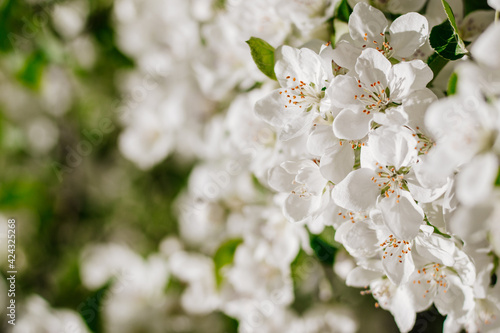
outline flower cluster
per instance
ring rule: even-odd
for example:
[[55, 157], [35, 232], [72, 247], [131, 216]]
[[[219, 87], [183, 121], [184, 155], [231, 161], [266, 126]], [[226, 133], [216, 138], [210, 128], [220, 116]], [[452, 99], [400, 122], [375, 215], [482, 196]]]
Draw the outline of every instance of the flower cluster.
[[[497, 332], [500, 328], [500, 292], [496, 274], [500, 258], [500, 45], [499, 0], [488, 0], [478, 11], [469, 1], [407, 0], [222, 0], [115, 0], [112, 12], [117, 48], [135, 65], [118, 72], [116, 86], [123, 96], [114, 106], [122, 127], [116, 143], [123, 156], [156, 180], [164, 165], [181, 165], [188, 177], [173, 194], [174, 204], [159, 202], [156, 191], [144, 200], [167, 209], [153, 212], [162, 220], [175, 221], [153, 246], [124, 225], [103, 244], [88, 244], [79, 255], [79, 281], [91, 294], [75, 312], [51, 309], [43, 299], [33, 295], [24, 305], [26, 312], [12, 332], [79, 330], [86, 333], [97, 320], [105, 332], [237, 332], [243, 333], [391, 331], [387, 320], [394, 320], [394, 329], [408, 333], [418, 323], [417, 314], [430, 309], [445, 317], [444, 332]], [[119, 220], [130, 212], [123, 208], [112, 220]], [[111, 172], [109, 184], [124, 178]], [[122, 207], [136, 207], [132, 195]], [[127, 190], [128, 181], [113, 189]], [[72, 32], [66, 28], [59, 28], [61, 36]], [[108, 194], [115, 202], [122, 198]]]
[[335, 240], [343, 245], [357, 263], [346, 277], [346, 285], [364, 288], [377, 300], [377, 305], [391, 312], [400, 330], [407, 333], [414, 326], [417, 314], [433, 304], [442, 315], [447, 315], [445, 330], [456, 333], [463, 327], [469, 332], [489, 331], [499, 326], [495, 319], [500, 315], [500, 301], [495, 272], [499, 251], [498, 209], [500, 205], [498, 188], [500, 111], [499, 96], [500, 25], [492, 25], [471, 44], [469, 57], [455, 65], [456, 85], [448, 97], [438, 99], [436, 94], [442, 95], [438, 84], [432, 84], [433, 70], [422, 60], [429, 33], [429, 24], [427, 18], [415, 12], [405, 13], [390, 23], [380, 10], [362, 2], [355, 5], [348, 23], [348, 32], [333, 46], [329, 43], [320, 46], [297, 48], [283, 46], [276, 50], [278, 60], [274, 68], [280, 87], [256, 103], [255, 112], [263, 120], [275, 128], [280, 144], [295, 146], [280, 156], [281, 162], [268, 170], [268, 185], [275, 190], [284, 214], [290, 221], [306, 223], [310, 232], [320, 233], [326, 225], [336, 228]]

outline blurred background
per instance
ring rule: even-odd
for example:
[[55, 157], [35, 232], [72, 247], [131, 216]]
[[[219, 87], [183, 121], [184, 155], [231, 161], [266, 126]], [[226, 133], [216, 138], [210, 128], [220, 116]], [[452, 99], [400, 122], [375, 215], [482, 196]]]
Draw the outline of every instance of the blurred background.
[[[343, 279], [354, 263], [334, 241], [331, 227], [312, 235], [304, 226], [291, 226], [283, 218], [265, 184], [265, 171], [275, 144], [274, 132], [253, 116], [253, 104], [276, 86], [256, 69], [245, 41], [256, 35], [276, 47], [284, 43], [297, 46], [316, 38], [327, 42], [343, 31], [351, 7], [345, 1], [133, 0], [73, 0], [67, 1], [1, 0], [0, 11], [0, 227], [2, 276], [7, 270], [7, 219], [16, 218], [16, 327], [7, 324], [7, 283], [0, 279], [1, 331], [18, 333], [123, 332], [315, 332], [398, 331], [390, 315], [376, 305], [371, 295], [363, 296], [358, 289], [344, 287]], [[440, 328], [443, 319], [432, 309], [419, 317], [415, 332]], [[279, 264], [256, 258], [258, 250], [280, 259]], [[256, 275], [255, 281], [247, 281], [249, 272]]]

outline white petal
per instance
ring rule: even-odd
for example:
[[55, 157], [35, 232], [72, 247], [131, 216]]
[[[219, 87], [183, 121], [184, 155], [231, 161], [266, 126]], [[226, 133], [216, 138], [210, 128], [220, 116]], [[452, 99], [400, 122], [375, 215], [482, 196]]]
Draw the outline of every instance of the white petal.
[[422, 186], [419, 182], [414, 173], [410, 172], [410, 173], [404, 177], [407, 181], [407, 185], [410, 192], [415, 201], [422, 203], [429, 203], [434, 201], [438, 199], [442, 195], [446, 192], [451, 185], [451, 179], [447, 180], [449, 181], [440, 187], [440, 183], [432, 184], [436, 187], [431, 188], [427, 188]]
[[[296, 118], [292, 119], [285, 124], [278, 136], [279, 140], [285, 141], [290, 140], [304, 134], [309, 131], [313, 123], [313, 122], [317, 115], [313, 112], [301, 112]], [[291, 107], [286, 110], [292, 109]]]
[[295, 175], [287, 172], [284, 168], [280, 166], [272, 167], [268, 172], [268, 185], [277, 191], [282, 192], [290, 192], [295, 186], [291, 183], [294, 181]]
[[425, 17], [417, 13], [408, 13], [397, 18], [391, 25], [389, 29], [390, 33], [390, 45], [395, 49], [395, 55], [402, 58], [411, 56], [419, 47], [423, 45], [428, 36], [428, 23]]
[[291, 121], [299, 115], [303, 111], [297, 108], [292, 108], [285, 110], [284, 106], [286, 102], [280, 94], [280, 90], [275, 90], [263, 98], [256, 103], [255, 108], [255, 112], [257, 116], [271, 125], [279, 129], [283, 128], [287, 123]]
[[350, 42], [346, 40], [342, 40], [337, 43], [333, 52], [333, 59], [335, 63], [342, 67], [350, 70], [354, 70], [356, 61], [361, 53], [361, 49], [357, 48], [353, 46], [352, 41]]
[[392, 70], [389, 76], [389, 86], [392, 100], [399, 101], [403, 101], [404, 98], [412, 96], [409, 94], [416, 90], [424, 89], [433, 76], [433, 74], [427, 64], [420, 60], [411, 60], [413, 61], [399, 63], [393, 66]]
[[348, 109], [343, 109], [339, 114], [334, 120], [333, 125], [333, 131], [335, 135], [339, 138], [349, 140], [358, 140], [364, 138], [368, 132], [370, 128], [370, 123], [372, 119], [372, 116], [366, 113], [359, 110], [355, 111]]
[[325, 186], [327, 181], [322, 175], [317, 165], [309, 167], [299, 170], [295, 179], [298, 183], [303, 184], [306, 186], [309, 192], [315, 195], [321, 195]]
[[453, 266], [455, 262], [453, 255], [455, 251], [456, 247], [454, 243], [448, 239], [445, 239], [444, 237], [434, 234], [429, 235], [431, 236], [419, 235], [415, 240], [415, 249], [419, 255], [425, 258], [430, 261], [438, 262], [446, 266]]
[[474, 58], [481, 63], [494, 68], [500, 68], [500, 38], [497, 37], [500, 35], [500, 24], [492, 24], [482, 35], [478, 37], [475, 43], [472, 47], [471, 52]]
[[375, 205], [376, 200], [380, 193], [378, 186], [370, 179], [374, 176], [374, 171], [370, 169], [362, 168], [351, 172], [342, 182], [341, 182], [334, 187], [332, 191], [332, 198], [337, 205], [349, 210], [356, 212], [368, 210]]
[[[348, 25], [351, 37], [356, 41], [363, 44], [373, 44], [373, 41], [377, 41], [380, 46], [384, 40], [379, 34], [385, 32], [388, 25], [387, 19], [381, 11], [365, 3], [358, 3], [353, 9], [353, 13], [350, 15]], [[366, 35], [367, 41], [364, 40]]]
[[497, 11], [500, 11], [500, 0], [487, 0], [488, 5]]
[[[478, 206], [470, 207], [462, 206], [455, 212], [449, 225], [449, 231], [456, 235], [468, 243], [477, 243], [486, 239], [488, 231], [486, 221], [490, 218], [493, 211], [493, 207], [486, 205], [476, 205]], [[474, 224], [470, 222], [474, 220]]]
[[358, 100], [355, 99], [355, 95], [360, 95], [361, 92], [358, 94], [359, 89], [358, 84], [355, 78], [349, 75], [343, 75], [341, 76], [337, 76], [330, 86], [326, 89], [326, 96], [331, 100], [333, 105], [342, 108], [349, 108], [358, 109], [363, 107]]
[[296, 174], [303, 168], [309, 167], [313, 167], [316, 165], [313, 161], [308, 159], [303, 159], [305, 160], [295, 161], [286, 161], [280, 164], [287, 172], [292, 174]]
[[298, 194], [290, 194], [287, 198], [283, 207], [283, 212], [285, 216], [288, 219], [293, 222], [301, 222], [305, 220], [311, 216], [317, 206], [316, 205], [317, 203], [314, 196], [306, 197], [302, 197]]
[[346, 285], [348, 286], [362, 288], [370, 285], [372, 281], [381, 277], [383, 273], [377, 271], [369, 270], [363, 268], [358, 266], [351, 271], [348, 275], [346, 279]]
[[372, 153], [383, 166], [394, 166], [398, 170], [403, 166], [408, 166], [417, 156], [417, 150], [414, 148], [417, 146], [417, 142], [410, 131], [404, 127], [394, 126], [392, 127], [381, 127], [370, 134], [368, 142], [368, 146], [372, 151]]
[[313, 51], [307, 48], [299, 49], [284, 45], [276, 50], [280, 54], [275, 66], [275, 72], [279, 82], [282, 87], [288, 87], [293, 81], [285, 78], [287, 77], [296, 78], [297, 81], [303, 81], [307, 83], [314, 82], [312, 83], [319, 84], [322, 80], [327, 79], [327, 74], [324, 70], [320, 56]]
[[337, 232], [341, 232], [339, 236], [336, 235], [335, 239], [342, 243], [348, 252], [355, 257], [372, 257], [379, 248], [378, 240], [376, 232], [374, 229], [374, 225], [371, 221], [368, 220], [354, 223], [348, 221], [344, 223], [338, 228]]
[[398, 327], [401, 332], [408, 332], [412, 329], [415, 324], [416, 318], [416, 312], [413, 305], [411, 294], [407, 290], [407, 288], [401, 287], [396, 289], [396, 291], [393, 297], [391, 306], [390, 311], [394, 317], [395, 320]]
[[436, 95], [429, 89], [422, 89], [412, 92], [411, 95], [404, 101], [404, 111], [408, 116], [408, 124], [411, 128], [415, 130], [418, 128], [425, 133], [425, 128], [424, 123], [425, 117], [425, 113], [427, 109], [433, 102], [437, 100]]
[[327, 150], [325, 154], [321, 158], [320, 165], [320, 169], [322, 176], [331, 181], [335, 184], [340, 183], [353, 169], [354, 163], [355, 161], [354, 150], [347, 144], [335, 146]]
[[314, 155], [320, 156], [324, 154], [326, 150], [338, 144], [339, 140], [336, 138], [330, 125], [317, 125], [310, 134], [307, 141], [307, 148], [309, 152]]
[[499, 167], [497, 157], [491, 153], [489, 154], [484, 154], [474, 157], [473, 160], [466, 165], [457, 176], [456, 191], [459, 201], [466, 205], [471, 206], [478, 204], [487, 199], [492, 191]]
[[[420, 226], [423, 222], [424, 214], [421, 208], [414, 201], [409, 192], [405, 191], [399, 191], [390, 195], [390, 198], [384, 198], [378, 203], [378, 207], [382, 212], [386, 225], [394, 234], [398, 239], [411, 240], [417, 236]], [[396, 194], [399, 192], [400, 197], [398, 198]]]
[[[359, 79], [364, 83], [368, 85], [380, 81], [381, 87], [387, 87], [388, 83], [388, 76], [391, 70], [391, 64], [389, 60], [384, 57], [381, 53], [374, 49], [369, 48], [363, 51], [360, 56], [357, 60], [355, 67], [355, 69], [359, 76]], [[391, 96], [393, 92], [391, 88]]]
[[451, 274], [447, 276], [449, 287], [446, 293], [439, 292], [439, 297], [434, 298], [435, 305], [439, 312], [444, 315], [451, 314], [457, 316], [464, 316], [474, 305], [474, 298], [472, 288], [468, 286], [464, 286], [456, 275]]
[[413, 261], [413, 258], [410, 252], [406, 253], [406, 254], [401, 251], [403, 250], [407, 251], [406, 247], [403, 248], [402, 242], [398, 247], [387, 246], [384, 252], [385, 258], [382, 259], [382, 264], [387, 275], [391, 282], [398, 286], [403, 283], [406, 283], [411, 275], [415, 269], [415, 265]]
[[408, 114], [404, 111], [403, 107], [399, 106], [400, 107], [393, 107], [385, 110], [385, 113], [376, 112], [373, 116], [373, 121], [378, 124], [386, 126], [403, 126], [407, 125], [408, 121]]

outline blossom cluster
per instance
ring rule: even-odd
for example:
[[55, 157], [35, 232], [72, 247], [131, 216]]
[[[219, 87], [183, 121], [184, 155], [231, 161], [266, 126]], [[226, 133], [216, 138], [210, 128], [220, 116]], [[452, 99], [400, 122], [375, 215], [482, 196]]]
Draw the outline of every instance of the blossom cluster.
[[326, 224], [336, 228], [335, 240], [343, 245], [356, 262], [356, 267], [347, 274], [346, 285], [364, 288], [377, 300], [377, 305], [391, 312], [400, 330], [407, 333], [414, 326], [417, 314], [433, 304], [442, 315], [446, 315], [445, 332], [459, 332], [463, 327], [469, 332], [497, 330], [500, 301], [495, 272], [498, 253], [498, 190], [496, 186], [499, 167], [499, 91], [500, 25], [493, 24], [482, 34], [468, 37], [474, 41], [465, 60], [453, 64], [457, 82], [449, 96], [443, 97], [438, 84], [432, 84], [433, 72], [425, 61], [430, 22], [421, 14], [408, 12], [389, 22], [380, 10], [362, 2], [355, 5], [348, 21], [348, 33], [332, 47], [329, 43], [314, 47], [294, 48], [286, 45], [277, 49], [276, 76], [281, 87], [257, 102], [255, 111], [258, 116], [276, 129], [279, 143], [296, 147], [282, 158], [282, 162], [269, 169], [267, 182], [277, 193], [284, 214], [291, 222], [306, 223], [311, 232], [320, 232]]
[[[122, 130], [116, 143], [123, 156], [145, 172], [163, 163], [177, 163], [193, 169], [173, 208], [179, 221], [174, 235], [166, 235], [156, 250], [144, 257], [139, 249], [116, 242], [89, 244], [80, 254], [79, 271], [82, 286], [98, 295], [98, 310], [105, 332], [226, 332], [228, 319], [236, 322], [238, 333], [389, 331], [386, 319], [392, 317], [400, 332], [409, 332], [418, 322], [418, 313], [434, 308], [445, 318], [444, 332], [495, 332], [500, 330], [500, 292], [496, 274], [500, 256], [500, 160], [500, 2], [488, 0], [489, 10], [469, 10], [462, 1], [422, 0], [314, 0], [239, 0], [115, 0], [113, 14], [118, 47], [136, 66], [121, 73], [116, 83], [123, 96], [117, 108]], [[32, 330], [63, 331], [69, 327], [83, 332], [90, 331], [74, 312], [52, 310], [42, 298], [32, 297], [14, 333]], [[92, 298], [78, 310], [88, 323], [97, 312]], [[451, 36], [432, 39], [445, 31]]]

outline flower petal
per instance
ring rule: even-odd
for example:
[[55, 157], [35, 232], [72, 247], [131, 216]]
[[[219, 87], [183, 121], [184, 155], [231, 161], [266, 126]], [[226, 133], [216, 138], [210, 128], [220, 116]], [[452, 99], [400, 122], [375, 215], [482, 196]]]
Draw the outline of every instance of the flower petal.
[[385, 166], [394, 166], [397, 171], [403, 166], [409, 166], [417, 157], [417, 150], [414, 148], [418, 145], [410, 130], [401, 126], [393, 126], [391, 127], [381, 127], [369, 134], [368, 146], [372, 151], [373, 156], [375, 156], [379, 163]]
[[[374, 49], [369, 48], [363, 51], [357, 60], [355, 67], [355, 71], [359, 74], [359, 79], [364, 83], [369, 85], [376, 82], [380, 81], [380, 85], [383, 87], [388, 87], [388, 76], [391, 71], [391, 65], [390, 61], [383, 56], [380, 52]], [[391, 87], [391, 97], [393, 92]]]
[[379, 34], [385, 32], [388, 25], [387, 19], [381, 11], [365, 3], [358, 3], [353, 9], [353, 13], [350, 15], [348, 25], [350, 34], [353, 39], [354, 40], [362, 44], [372, 44], [374, 40], [380, 45], [383, 43], [383, 37]]
[[382, 212], [386, 226], [393, 232], [397, 239], [413, 240], [417, 235], [422, 224], [424, 216], [424, 213], [420, 207], [414, 201], [409, 192], [405, 191], [399, 191], [400, 198], [395, 194], [399, 192], [392, 193], [389, 198], [384, 198], [378, 203], [378, 207]]
[[291, 183], [294, 181], [295, 175], [288, 173], [282, 166], [277, 166], [270, 169], [268, 173], [268, 182], [269, 186], [277, 191], [282, 192], [290, 192], [295, 186]]
[[390, 45], [395, 49], [395, 55], [402, 58], [411, 56], [419, 47], [423, 45], [428, 36], [429, 31], [427, 19], [418, 13], [412, 12], [413, 13], [408, 13], [397, 18], [391, 25], [389, 29], [390, 33]]
[[368, 286], [374, 280], [382, 277], [382, 273], [377, 271], [369, 270], [358, 266], [351, 271], [347, 276], [346, 281], [346, 285], [348, 286], [362, 288]]
[[303, 197], [298, 194], [291, 193], [287, 198], [283, 207], [283, 212], [285, 216], [288, 219], [293, 222], [301, 222], [311, 217], [311, 216], [319, 205], [320, 198], [315, 196]]
[[405, 244], [401, 243], [398, 247], [391, 246], [387, 246], [385, 250], [384, 255], [382, 259], [382, 264], [384, 268], [385, 272], [387, 276], [394, 284], [399, 286], [400, 284], [408, 282], [409, 277], [411, 276], [415, 269], [415, 265], [412, 256], [410, 252], [406, 253], [402, 251], [407, 251]]
[[312, 82], [317, 85], [322, 81], [328, 79], [327, 73], [323, 67], [321, 57], [313, 51], [307, 48], [299, 49], [284, 45], [275, 51], [279, 54], [275, 66], [275, 73], [281, 86], [284, 87], [288, 87], [293, 82], [290, 78], [295, 78], [299, 81], [303, 81], [308, 83]]
[[412, 60], [414, 61], [402, 62], [394, 65], [389, 75], [389, 79], [390, 81], [389, 86], [391, 94], [391, 99], [395, 101], [402, 101], [404, 98], [412, 96], [410, 94], [417, 90], [424, 89], [433, 77], [433, 73], [426, 63], [420, 60]]
[[349, 75], [343, 75], [341, 76], [337, 76], [330, 86], [326, 89], [326, 97], [330, 99], [333, 105], [342, 108], [349, 108], [358, 109], [363, 107], [359, 100], [355, 99], [355, 95], [357, 95], [359, 90], [357, 82], [355, 78]]
[[370, 123], [373, 117], [364, 112], [359, 111], [354, 111], [350, 109], [343, 109], [339, 114], [334, 120], [333, 125], [333, 131], [336, 136], [341, 139], [350, 140], [358, 140], [364, 138], [367, 134], [370, 128]]
[[401, 332], [408, 332], [412, 329], [415, 324], [416, 318], [416, 312], [413, 306], [412, 297], [407, 288], [403, 287], [398, 287], [392, 299], [390, 310], [398, 327]]
[[339, 140], [336, 138], [330, 125], [317, 125], [310, 134], [307, 141], [307, 148], [309, 152], [314, 155], [320, 156], [324, 154], [326, 150], [335, 146], [338, 145]]
[[475, 156], [460, 172], [457, 177], [456, 190], [457, 196], [460, 202], [466, 205], [471, 206], [478, 204], [486, 200], [490, 195], [496, 179], [499, 167], [497, 157], [492, 153]]
[[374, 171], [370, 169], [362, 168], [351, 172], [344, 179], [344, 180], [335, 186], [332, 191], [332, 198], [337, 205], [346, 209], [356, 212], [363, 211], [367, 211], [375, 205], [376, 200], [380, 193], [379, 187], [370, 179], [374, 176]]
[[337, 145], [327, 150], [325, 154], [321, 158], [320, 165], [320, 169], [322, 176], [331, 181], [335, 184], [339, 183], [352, 171], [354, 164], [355, 160], [354, 151], [349, 145]]
[[474, 58], [479, 62], [490, 67], [496, 68], [500, 68], [500, 57], [498, 56], [500, 53], [500, 38], [497, 37], [500, 35], [500, 24], [492, 24], [485, 32], [478, 37], [471, 49], [471, 52]]
[[361, 50], [352, 45], [352, 41], [350, 42], [347, 40], [340, 40], [336, 45], [333, 51], [333, 59], [335, 63], [342, 67], [350, 70], [354, 70], [356, 61], [360, 54], [361, 54]]

